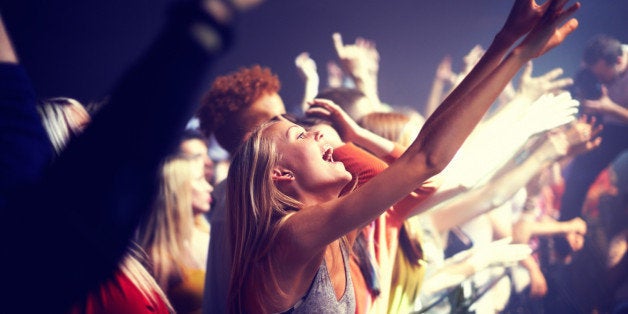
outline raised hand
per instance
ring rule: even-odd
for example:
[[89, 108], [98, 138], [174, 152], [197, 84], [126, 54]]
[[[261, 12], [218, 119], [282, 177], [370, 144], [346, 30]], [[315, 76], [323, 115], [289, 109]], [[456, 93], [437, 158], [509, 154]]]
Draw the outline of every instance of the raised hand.
[[319, 77], [315, 61], [311, 58], [307, 52], [303, 52], [295, 58], [295, 64], [297, 69], [300, 76], [304, 81], [305, 85], [303, 99], [301, 107], [303, 111], [307, 110], [308, 106], [307, 101], [314, 99], [318, 93], [319, 83]]
[[452, 62], [451, 57], [448, 55], [442, 59], [437, 68], [435, 78], [438, 80], [452, 84], [456, 81], [456, 75], [453, 73], [452, 68]]
[[517, 96], [525, 97], [529, 100], [534, 101], [544, 94], [549, 93], [553, 93], [566, 87], [573, 84], [573, 80], [570, 78], [557, 79], [563, 74], [563, 68], [556, 68], [538, 77], [532, 77], [532, 72], [533, 66], [531, 60], [525, 66], [520, 78], [519, 87], [517, 90]]
[[330, 100], [322, 99], [315, 99], [307, 103], [311, 106], [305, 112], [306, 115], [313, 116], [321, 116], [331, 121], [344, 142], [354, 141], [362, 129], [342, 108]]
[[298, 72], [302, 79], [307, 82], [313, 80], [318, 82], [319, 78], [315, 61], [311, 58], [307, 52], [301, 52], [295, 59], [295, 64], [297, 68]]
[[565, 132], [569, 145], [568, 155], [573, 156], [596, 149], [601, 144], [602, 138], [598, 136], [604, 127], [600, 124], [596, 125], [596, 119], [594, 116], [590, 118], [584, 114], [578, 120], [571, 124]]
[[375, 47], [375, 44], [371, 41], [358, 37], [353, 45], [344, 45], [341, 33], [334, 33], [332, 36], [335, 49], [338, 57], [346, 71], [353, 76], [360, 78], [366, 78], [363, 76], [371, 76], [377, 74], [379, 67], [379, 54]]
[[[577, 2], [566, 9], [563, 8], [569, 0], [549, 0], [538, 8], [544, 8], [547, 6], [543, 15], [517, 48], [515, 48], [521, 52], [523, 57], [529, 59], [539, 57], [559, 44], [572, 32], [578, 27], [578, 22], [574, 17], [561, 26], [560, 24], [576, 11], [580, 7], [580, 3]], [[521, 14], [521, 18], [526, 18], [527, 11], [523, 10]], [[514, 13], [519, 2], [518, 0], [513, 11]], [[528, 2], [535, 3], [532, 1], [527, 1], [519, 0], [522, 2]], [[519, 28], [520, 31], [525, 28]]]
[[543, 5], [538, 5], [535, 0], [516, 0], [506, 21], [502, 29], [501, 34], [513, 42], [529, 32], [533, 26], [537, 24], [549, 7], [551, 1], [546, 1]]
[[546, 94], [537, 99], [527, 110], [519, 121], [520, 127], [527, 129], [527, 134], [531, 135], [558, 127], [573, 121], [578, 111], [579, 102], [571, 97], [567, 91], [557, 95], [550, 94]]

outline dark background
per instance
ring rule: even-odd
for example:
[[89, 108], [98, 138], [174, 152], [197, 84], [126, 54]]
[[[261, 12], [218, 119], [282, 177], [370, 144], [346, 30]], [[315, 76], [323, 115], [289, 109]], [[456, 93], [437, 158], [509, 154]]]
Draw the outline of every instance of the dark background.
[[[453, 57], [455, 70], [460, 69], [463, 57], [476, 43], [486, 47], [505, 20], [513, 0], [443, 0], [435, 1], [413, 0], [377, 1], [367, 0], [270, 0], [244, 16], [238, 23], [236, 46], [212, 68], [211, 77], [256, 63], [271, 67], [280, 76], [283, 86], [280, 92], [290, 110], [300, 101], [303, 87], [292, 60], [302, 51], [308, 51], [318, 65], [322, 85], [326, 82], [325, 62], [334, 58], [331, 34], [335, 31], [341, 32], [346, 42], [352, 42], [358, 35], [376, 42], [381, 57], [380, 74], [380, 95], [383, 101], [394, 105], [413, 106], [421, 111], [438, 63], [447, 53]], [[83, 102], [99, 99], [106, 95], [118, 77], [147, 47], [163, 22], [169, 0], [133, 0], [85, 1], [2, 0], [0, 10], [23, 63], [30, 74], [40, 96], [71, 96]], [[535, 61], [534, 74], [538, 75], [556, 67], [564, 68], [566, 75], [573, 75], [578, 66], [583, 45], [595, 33], [606, 33], [628, 43], [628, 0], [581, 0], [582, 7], [576, 14], [581, 26], [562, 45]]]

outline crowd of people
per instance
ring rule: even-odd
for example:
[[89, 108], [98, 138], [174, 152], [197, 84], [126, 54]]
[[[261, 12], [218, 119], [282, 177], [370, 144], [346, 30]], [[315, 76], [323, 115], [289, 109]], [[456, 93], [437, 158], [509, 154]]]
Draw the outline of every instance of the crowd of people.
[[5, 258], [4, 307], [14, 313], [614, 313], [628, 312], [628, 131], [628, 47], [609, 35], [597, 35], [586, 44], [582, 67], [571, 80], [558, 68], [534, 77], [532, 62], [563, 42], [579, 25], [572, 15], [581, 5], [564, 0], [516, 0], [505, 22], [486, 49], [476, 45], [464, 58], [464, 68], [456, 73], [448, 56], [437, 66], [432, 87], [421, 109], [389, 105], [378, 94], [379, 53], [374, 42], [360, 37], [348, 45], [338, 32], [330, 38], [338, 59], [327, 63], [327, 82], [321, 83], [316, 62], [304, 51], [293, 62], [304, 83], [303, 101], [289, 114], [280, 95], [281, 82], [271, 69], [261, 65], [247, 65], [215, 78], [209, 87], [203, 86], [211, 63], [233, 44], [233, 18], [263, 0], [199, 0], [173, 2], [166, 24], [156, 40], [118, 82], [105, 101], [86, 105], [70, 97], [38, 98], [0, 18], [0, 205]]

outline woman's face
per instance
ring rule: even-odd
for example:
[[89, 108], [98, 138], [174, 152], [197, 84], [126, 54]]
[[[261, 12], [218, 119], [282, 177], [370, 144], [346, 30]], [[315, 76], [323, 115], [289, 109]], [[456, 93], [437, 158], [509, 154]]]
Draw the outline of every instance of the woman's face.
[[210, 208], [211, 198], [211, 194], [210, 194], [213, 190], [213, 186], [208, 183], [205, 177], [203, 164], [200, 160], [194, 163], [192, 181], [191, 180], [192, 193], [192, 205], [194, 214], [205, 213], [209, 212]]
[[332, 197], [337, 197], [343, 186], [351, 180], [351, 174], [346, 170], [342, 162], [334, 162], [332, 156], [333, 148], [325, 139], [323, 133], [316, 131], [308, 132], [302, 127], [287, 121], [280, 121], [270, 126], [266, 131], [266, 136], [270, 136], [276, 145], [280, 158], [276, 173], [288, 173], [295, 179], [290, 182], [296, 183], [293, 187], [297, 193], [296, 197], [307, 195], [323, 200]]

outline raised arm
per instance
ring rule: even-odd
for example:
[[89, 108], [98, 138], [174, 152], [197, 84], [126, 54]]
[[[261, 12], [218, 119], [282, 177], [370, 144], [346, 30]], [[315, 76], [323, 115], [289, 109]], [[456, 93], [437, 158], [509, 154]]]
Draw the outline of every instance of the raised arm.
[[297, 68], [298, 72], [300, 76], [303, 80], [305, 85], [303, 98], [301, 104], [301, 109], [304, 113], [309, 107], [308, 103], [314, 99], [318, 93], [319, 89], [319, 76], [317, 71], [317, 67], [315, 61], [311, 58], [307, 52], [301, 52], [295, 59], [295, 64]]
[[[155, 176], [163, 157], [175, 148], [181, 132], [192, 115], [199, 90], [205, 79], [209, 64], [229, 45], [229, 26], [224, 24], [230, 15], [223, 3], [213, 1], [177, 1], [170, 12], [168, 23], [148, 51], [124, 76], [112, 93], [110, 101], [94, 118], [93, 122], [77, 140], [72, 142], [50, 170], [39, 188], [21, 195], [6, 218], [16, 222], [16, 227], [3, 236], [3, 248], [21, 258], [7, 261], [12, 272], [3, 281], [16, 292], [7, 298], [23, 307], [28, 297], [22, 293], [35, 281], [55, 283], [55, 289], [49, 289], [31, 309], [36, 312], [65, 312], [69, 304], [111, 273], [123, 253], [140, 217], [150, 208], [155, 190]], [[234, 1], [232, 8], [249, 5], [249, 1]], [[29, 244], [43, 241], [48, 242], [34, 251]], [[16, 230], [30, 230], [16, 241]], [[45, 268], [38, 264], [42, 256], [46, 256]], [[25, 219], [26, 214], [34, 219]]]
[[[306, 248], [319, 249], [362, 224], [373, 219], [383, 211], [412, 191], [417, 185], [438, 173], [445, 167], [504, 87], [524, 64], [532, 58], [538, 57], [561, 42], [577, 25], [577, 20], [572, 20], [563, 26], [559, 25], [578, 8], [578, 4], [564, 10], [565, 1], [561, 0], [548, 1], [546, 12], [519, 46], [487, 76], [467, 93], [455, 96], [450, 95], [428, 120], [417, 138], [401, 157], [386, 170], [355, 191], [341, 198], [315, 206], [311, 209], [304, 208], [290, 218], [290, 225], [299, 226], [303, 238], [297, 240]], [[496, 55], [487, 53], [479, 63], [471, 74], [484, 72], [487, 64], [500, 63], [495, 59]], [[519, 21], [527, 17], [527, 11], [520, 13], [518, 5], [523, 1], [517, 1], [513, 10], [516, 14], [514, 20]], [[458, 88], [464, 89], [465, 81], [473, 79], [469, 75]], [[500, 40], [500, 46], [505, 42]]]
[[583, 108], [585, 113], [594, 115], [597, 114], [601, 114], [611, 116], [616, 119], [624, 123], [628, 123], [628, 109], [616, 103], [608, 97], [608, 92], [606, 87], [602, 86], [602, 98], [595, 100], [588, 100], [586, 99], [582, 100]]
[[332, 36], [335, 50], [343, 68], [351, 77], [354, 81], [357, 89], [363, 92], [372, 103], [375, 110], [382, 105], [381, 101], [378, 94], [378, 86], [379, 54], [373, 42], [362, 38], [357, 38], [354, 44], [348, 45], [344, 44], [340, 33], [334, 33]]
[[18, 57], [0, 15], [0, 149], [1, 153], [0, 160], [0, 210], [6, 206], [6, 198], [11, 195], [13, 190], [38, 181], [52, 157], [52, 148], [35, 107], [36, 96], [28, 76], [19, 63]]
[[[542, 169], [556, 160], [565, 156], [576, 147], [586, 146], [592, 149], [600, 144], [600, 140], [595, 133], [584, 131], [580, 133], [582, 137], [569, 136], [567, 132], [557, 132], [549, 134], [547, 139], [542, 139], [540, 143], [533, 147], [532, 154], [527, 149], [522, 151], [519, 157], [515, 158], [496, 173], [487, 184], [458, 196], [431, 209], [430, 214], [434, 225], [439, 232], [445, 232], [451, 228], [489, 211], [502, 204], [509, 199]], [[523, 158], [523, 162], [518, 161]]]

